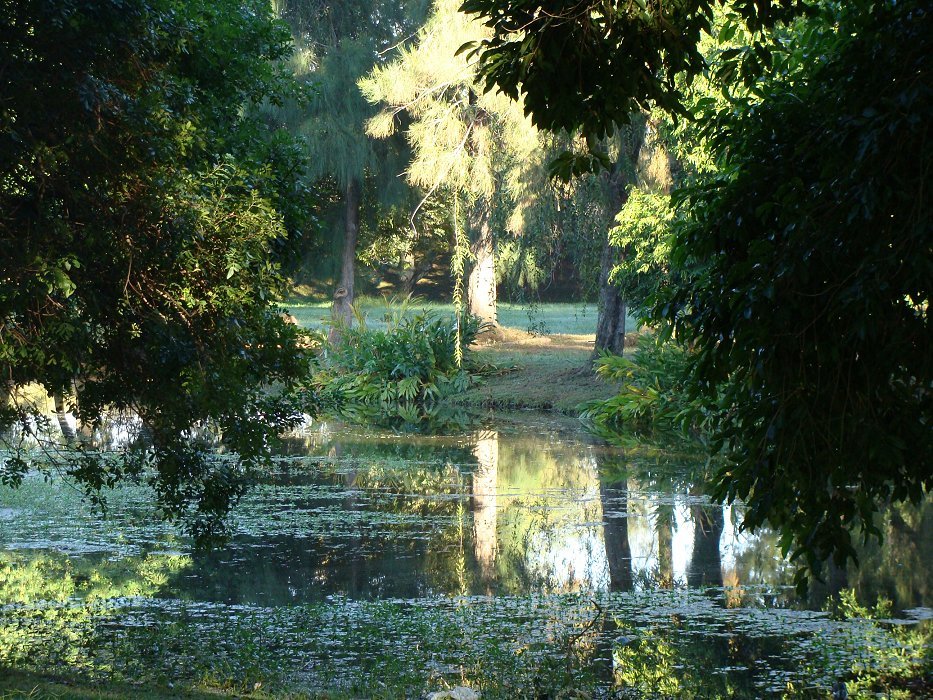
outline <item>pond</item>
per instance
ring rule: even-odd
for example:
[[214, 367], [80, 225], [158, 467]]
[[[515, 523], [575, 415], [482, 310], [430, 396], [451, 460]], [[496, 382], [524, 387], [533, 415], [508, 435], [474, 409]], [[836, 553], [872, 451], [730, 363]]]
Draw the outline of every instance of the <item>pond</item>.
[[[299, 691], [351, 697], [416, 697], [455, 686], [471, 686], [487, 697], [827, 697], [833, 684], [847, 679], [853, 696], [880, 673], [891, 679], [929, 663], [931, 508], [891, 510], [885, 517], [886, 547], [864, 550], [859, 570], [834, 572], [832, 584], [848, 588], [834, 614], [824, 612], [826, 587], [816, 586], [806, 599], [794, 594], [792, 568], [781, 556], [774, 533], [741, 534], [739, 506], [712, 506], [701, 487], [702, 462], [675, 451], [605, 445], [571, 421], [532, 414], [502, 417], [450, 436], [413, 435], [315, 422], [288, 438], [272, 472], [236, 507], [233, 537], [225, 547], [201, 552], [151, 509], [146, 487], [124, 486], [110, 495], [108, 518], [101, 518], [67, 482], [31, 477], [17, 491], [0, 488], [0, 664], [41, 671], [53, 669], [90, 678]], [[874, 607], [879, 594], [892, 603]]]

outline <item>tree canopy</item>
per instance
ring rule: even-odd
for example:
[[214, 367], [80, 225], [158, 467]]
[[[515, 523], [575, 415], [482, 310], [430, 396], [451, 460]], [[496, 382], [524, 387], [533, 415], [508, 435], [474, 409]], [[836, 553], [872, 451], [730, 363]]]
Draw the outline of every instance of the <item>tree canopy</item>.
[[[615, 125], [627, 123], [633, 115], [657, 106], [672, 112], [684, 113], [677, 76], [693, 77], [704, 71], [706, 63], [699, 45], [704, 32], [711, 32], [716, 8], [725, 5], [753, 32], [792, 18], [806, 7], [800, 0], [685, 0], [676, 2], [577, 0], [465, 0], [461, 6], [465, 12], [479, 15], [493, 35], [468, 45], [481, 59], [480, 74], [489, 89], [494, 86], [514, 99], [521, 97], [536, 126], [548, 130], [581, 130], [587, 137], [600, 138], [611, 133]], [[755, 45], [757, 55], [766, 52], [761, 44]]]
[[[678, 216], [669, 245], [671, 278], [651, 298], [653, 320], [692, 348], [687, 370], [693, 394], [706, 403], [715, 447], [726, 458], [715, 483], [718, 497], [746, 501], [745, 527], [770, 523], [782, 532], [784, 546], [813, 571], [830, 555], [839, 563], [853, 555], [852, 533], [874, 534], [877, 508], [892, 500], [919, 500], [933, 485], [931, 418], [933, 348], [929, 309], [933, 265], [929, 197], [931, 90], [929, 75], [931, 16], [923, 2], [880, 0], [845, 3], [554, 3], [466, 0], [465, 9], [483, 14], [495, 37], [479, 45], [485, 78], [512, 95], [520, 93], [538, 125], [600, 133], [639, 107], [657, 105], [675, 113], [686, 113], [683, 87], [673, 79], [708, 72], [725, 99], [698, 103], [699, 128], [716, 164], [675, 196]], [[746, 46], [720, 48], [716, 73], [702, 60], [697, 43], [702, 32], [711, 32], [714, 4], [727, 16], [718, 33], [727, 42], [743, 24], [751, 37]]]
[[[7, 5], [2, 16], [0, 90], [0, 366], [5, 398], [34, 383], [51, 393], [75, 393], [72, 403], [79, 420], [94, 427], [108, 411], [130, 409], [138, 413], [152, 445], [105, 459], [86, 444], [65, 455], [65, 469], [92, 493], [125, 477], [147, 476], [167, 516], [184, 516], [197, 535], [215, 535], [225, 513], [268, 452], [270, 440], [299, 414], [286, 392], [305, 371], [294, 328], [283, 321], [273, 303], [285, 284], [274, 257], [290, 229], [300, 228], [305, 206], [299, 181], [300, 154], [289, 139], [266, 130], [255, 109], [264, 100], [292, 89], [282, 62], [290, 50], [288, 31], [271, 20], [269, 4], [260, 0], [106, 0], [78, 4], [59, 0], [31, 0]], [[6, 435], [11, 452], [0, 466], [2, 481], [17, 483], [29, 465], [27, 445]], [[197, 425], [215, 425], [235, 459], [209, 458], [195, 438]], [[20, 427], [20, 437], [34, 432], [29, 407], [16, 401], [3, 409], [1, 428]]]
[[427, 190], [430, 195], [440, 188], [448, 189], [469, 202], [467, 218], [474, 264], [469, 277], [469, 311], [490, 323], [496, 323], [496, 289], [493, 234], [490, 227], [494, 196], [503, 189], [502, 181], [508, 179], [508, 173], [528, 164], [538, 146], [537, 132], [523, 116], [520, 106], [495, 90], [482, 94], [475, 84], [475, 67], [462, 56], [454, 54], [455, 47], [467, 40], [482, 35], [482, 27], [457, 9], [456, 1], [444, 0], [436, 3], [434, 12], [418, 33], [416, 45], [402, 49], [395, 61], [377, 67], [359, 83], [364, 95], [381, 109], [368, 123], [369, 134], [386, 139], [403, 127], [412, 149], [412, 159], [407, 170], [408, 181]]

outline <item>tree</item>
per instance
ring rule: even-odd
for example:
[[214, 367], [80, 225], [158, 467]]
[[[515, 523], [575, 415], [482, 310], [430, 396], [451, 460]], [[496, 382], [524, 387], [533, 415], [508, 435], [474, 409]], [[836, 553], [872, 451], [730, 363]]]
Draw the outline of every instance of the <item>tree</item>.
[[[536, 126], [547, 131], [580, 131], [593, 143], [611, 133], [618, 125], [629, 123], [633, 116], [657, 107], [686, 117], [678, 77], [692, 78], [702, 73], [707, 65], [699, 46], [701, 37], [712, 30], [715, 6], [727, 5], [738, 21], [754, 31], [794, 18], [808, 6], [799, 0], [690, 0], [674, 3], [589, 0], [559, 0], [550, 3], [543, 0], [463, 0], [462, 11], [477, 15], [492, 34], [468, 45], [481, 61], [479, 73], [487, 88], [499, 90], [516, 100], [520, 98]], [[748, 60], [746, 73], [751, 79], [755, 56], [767, 52], [760, 43]], [[565, 163], [583, 165], [587, 159], [581, 157]]]
[[453, 0], [439, 0], [431, 17], [419, 33], [417, 45], [403, 50], [397, 59], [388, 65], [378, 66], [359, 84], [369, 100], [382, 106], [382, 111], [369, 122], [369, 132], [378, 137], [389, 137], [402, 126], [403, 117], [408, 120], [406, 134], [413, 150], [413, 158], [408, 170], [409, 181], [432, 192], [447, 187], [466, 202], [466, 218], [473, 264], [468, 280], [469, 311], [485, 322], [496, 325], [496, 288], [494, 243], [491, 218], [497, 182], [508, 168], [529, 159], [537, 144], [536, 133], [522, 116], [520, 108], [503, 95], [493, 92], [482, 94], [475, 85], [474, 66], [454, 53], [459, 45], [480, 35], [481, 27], [458, 11]]
[[[785, 42], [770, 42], [758, 32], [746, 46], [723, 52], [718, 77], [730, 103], [707, 119], [705, 132], [719, 168], [677, 197], [682, 218], [672, 242], [671, 265], [678, 283], [655, 300], [654, 319], [694, 347], [688, 368], [693, 393], [709, 402], [714, 441], [726, 460], [715, 481], [719, 498], [746, 500], [745, 528], [769, 523], [781, 531], [785, 550], [802, 559], [801, 582], [830, 555], [839, 563], [853, 556], [852, 533], [876, 534], [875, 513], [887, 501], [919, 500], [933, 485], [931, 430], [933, 383], [929, 305], [931, 280], [930, 209], [924, 189], [930, 175], [930, 12], [921, 2], [867, 1], [809, 8], [810, 17], [783, 31]], [[671, 79], [698, 72], [696, 38], [710, 22], [692, 23], [707, 3], [677, 5], [685, 14], [658, 16], [658, 6], [628, 18], [628, 3], [588, 4], [572, 17], [553, 19], [555, 12], [529, 15], [520, 33], [515, 23], [539, 4], [469, 0], [467, 8], [483, 11], [496, 32], [484, 55], [485, 74], [507, 91], [524, 90], [527, 109], [545, 126], [580, 126], [596, 133], [635, 104], [651, 99], [675, 113], [684, 110]], [[724, 6], [737, 16], [722, 29], [730, 38], [743, 23], [753, 31], [800, 12], [802, 5], [734, 2]], [[620, 55], [655, 69], [624, 81], [603, 100], [585, 101], [617, 70], [605, 62]], [[574, 46], [544, 94], [542, 79], [555, 46]], [[682, 46], [658, 50], [669, 40], [667, 28], [688, 27]], [[585, 26], [594, 33], [579, 46], [568, 43]], [[615, 20], [631, 31], [608, 31]], [[571, 84], [571, 75], [587, 76], [581, 84]]]
[[315, 84], [315, 98], [308, 104], [285, 111], [285, 115], [296, 130], [305, 135], [311, 163], [309, 176], [315, 179], [333, 178], [343, 197], [343, 241], [338, 288], [333, 311], [334, 319], [343, 324], [352, 323], [355, 292], [355, 267], [360, 229], [361, 204], [367, 175], [376, 177], [379, 183], [369, 190], [383, 202], [404, 199], [406, 194], [398, 185], [407, 155], [403, 143], [373, 139], [365, 132], [365, 124], [376, 112], [361, 93], [356, 83], [421, 24], [425, 13], [425, 1], [389, 2], [382, 0], [290, 0], [283, 3], [281, 14], [289, 21], [301, 50], [296, 64], [298, 77]]
[[[622, 252], [610, 235], [610, 224], [606, 224], [603, 242], [599, 276], [599, 293], [596, 338], [590, 362], [594, 362], [602, 353], [607, 352], [622, 355], [624, 350], [628, 304], [621, 290], [611, 279], [612, 272], [619, 261]], [[602, 174], [607, 192], [606, 197], [607, 221], [613, 223], [625, 205], [629, 194], [629, 187], [636, 181], [636, 166], [641, 152], [645, 145], [643, 120], [639, 119], [615, 131], [611, 140], [615, 155], [606, 157], [607, 168]]]
[[[294, 143], [263, 128], [255, 107], [291, 87], [281, 63], [289, 50], [288, 32], [271, 20], [267, 3], [232, 0], [104, 0], [92, 3], [30, 0], [8, 6], [3, 13], [0, 119], [0, 361], [5, 391], [12, 403], [3, 409], [0, 426], [6, 433], [0, 480], [16, 485], [30, 466], [50, 468], [31, 456], [24, 434], [34, 434], [33, 409], [15, 399], [24, 385], [37, 384], [51, 394], [79, 387], [71, 408], [93, 429], [109, 411], [133, 410], [152, 442], [104, 458], [88, 443], [60, 455], [62, 469], [93, 495], [125, 478], [147, 478], [166, 517], [184, 516], [196, 536], [222, 533], [222, 517], [243, 491], [252, 471], [264, 463], [275, 435], [301, 415], [290, 391], [307, 370], [294, 327], [284, 322], [272, 301], [286, 288], [273, 256], [293, 226], [300, 229], [305, 195], [297, 179], [302, 167]], [[196, 436], [196, 426], [212, 427], [233, 458], [213, 457]]]

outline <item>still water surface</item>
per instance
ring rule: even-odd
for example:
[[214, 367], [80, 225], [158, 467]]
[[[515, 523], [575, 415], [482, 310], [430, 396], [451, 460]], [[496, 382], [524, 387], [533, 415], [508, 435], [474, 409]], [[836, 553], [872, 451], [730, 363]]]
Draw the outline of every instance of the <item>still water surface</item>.
[[244, 686], [257, 681], [308, 690], [337, 689], [352, 694], [414, 695], [462, 683], [480, 688], [490, 697], [582, 690], [589, 696], [759, 697], [794, 692], [819, 695], [857, 668], [896, 664], [899, 655], [924, 655], [921, 619], [930, 617], [931, 510], [894, 512], [886, 517], [887, 547], [864, 551], [861, 570], [835, 573], [835, 584], [853, 587], [860, 600], [873, 602], [879, 593], [894, 602], [884, 621], [834, 618], [822, 611], [825, 591], [817, 586], [808, 599], [798, 599], [791, 587], [793, 569], [783, 560], [773, 533], [741, 534], [739, 507], [711, 505], [700, 482], [702, 461], [654, 449], [614, 448], [551, 416], [503, 417], [481, 429], [450, 436], [407, 435], [319, 422], [288, 438], [274, 470], [238, 505], [230, 544], [202, 553], [151, 511], [145, 487], [124, 487], [112, 495], [107, 520], [88, 507], [67, 483], [30, 479], [19, 491], [0, 490], [0, 663], [32, 667], [67, 667], [92, 677], [199, 681]]

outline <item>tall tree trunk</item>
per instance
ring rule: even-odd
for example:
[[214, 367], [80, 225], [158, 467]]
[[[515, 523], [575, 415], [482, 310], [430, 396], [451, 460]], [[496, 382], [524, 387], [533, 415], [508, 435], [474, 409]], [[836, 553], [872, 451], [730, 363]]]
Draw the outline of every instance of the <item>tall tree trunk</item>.
[[341, 327], [350, 327], [353, 320], [352, 306], [355, 294], [355, 263], [357, 243], [359, 231], [360, 205], [360, 194], [361, 186], [358, 179], [354, 178], [347, 183], [345, 194], [345, 232], [342, 256], [340, 281], [334, 295], [334, 299], [331, 313], [333, 324], [327, 338], [333, 344], [339, 341]]
[[623, 355], [626, 326], [627, 305], [618, 288], [610, 282], [610, 274], [620, 255], [619, 249], [611, 244], [607, 233], [602, 252], [600, 275], [596, 341], [591, 361], [596, 359], [604, 350], [619, 355]]
[[470, 236], [470, 249], [475, 261], [468, 278], [468, 311], [483, 322], [497, 326], [497, 298], [495, 274], [495, 258], [493, 238], [489, 219], [490, 215], [488, 204], [480, 199], [471, 209], [469, 220]]
[[[656, 124], [648, 120], [643, 126], [633, 125], [629, 140], [630, 150], [620, 149], [619, 159], [608, 178], [607, 212], [610, 230], [628, 198], [627, 187], [634, 184], [640, 188], [656, 192], [670, 193], [673, 181], [672, 171], [675, 166], [657, 131]], [[621, 249], [611, 245], [607, 231], [602, 253], [596, 342], [591, 362], [603, 351], [623, 355], [627, 306], [619, 291], [609, 280], [612, 269], [625, 253]]]
[[619, 355], [623, 354], [626, 326], [627, 305], [618, 288], [610, 282], [611, 271], [620, 259], [622, 251], [610, 243], [609, 232], [627, 199], [627, 186], [633, 182], [638, 156], [644, 140], [644, 128], [633, 124], [627, 132], [628, 148], [620, 148], [618, 159], [607, 178], [607, 216], [608, 226], [603, 245], [601, 260], [596, 341], [591, 358], [592, 363], [604, 350]]

